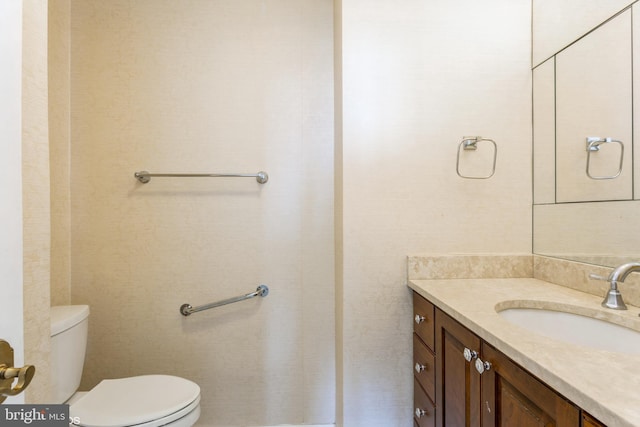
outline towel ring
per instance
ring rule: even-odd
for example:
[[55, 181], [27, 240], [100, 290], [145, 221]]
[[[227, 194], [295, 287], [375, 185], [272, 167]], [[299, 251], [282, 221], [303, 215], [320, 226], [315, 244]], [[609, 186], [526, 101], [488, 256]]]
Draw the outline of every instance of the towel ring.
[[[587, 137], [586, 140], [587, 147], [586, 148], [587, 152], [586, 173], [589, 178], [596, 180], [603, 180], [614, 179], [620, 176], [623, 168], [624, 152], [624, 145], [622, 141], [616, 140], [609, 137], [604, 138], [596, 137]], [[617, 172], [613, 175], [595, 176], [591, 174], [590, 163], [592, 153], [600, 151], [600, 145], [605, 143], [618, 143], [620, 146], [620, 158]]]
[[[494, 140], [486, 138], [479, 136], [474, 136], [470, 137], [463, 137], [463, 139], [459, 145], [457, 153], [456, 170], [457, 174], [462, 178], [467, 179], [486, 179], [490, 178], [494, 175], [496, 167], [497, 155], [497, 145]], [[493, 146], [493, 162], [490, 174], [486, 176], [471, 176], [463, 175], [460, 171], [460, 155], [461, 151], [476, 151], [478, 148], [478, 143], [483, 141], [490, 142]]]

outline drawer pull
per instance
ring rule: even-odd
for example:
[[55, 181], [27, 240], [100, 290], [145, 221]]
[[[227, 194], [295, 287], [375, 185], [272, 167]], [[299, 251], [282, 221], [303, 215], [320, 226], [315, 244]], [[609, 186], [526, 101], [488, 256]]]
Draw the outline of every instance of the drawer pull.
[[426, 410], [420, 408], [416, 408], [415, 410], [415, 414], [416, 418], [420, 419], [421, 418], [429, 415], [429, 412]]
[[478, 352], [475, 351], [465, 347], [463, 352], [463, 356], [464, 358], [467, 362], [471, 362], [473, 360], [478, 358]]
[[414, 318], [415, 323], [419, 325], [419, 324], [423, 323], [426, 319], [425, 317], [420, 315], [421, 314], [416, 314]]
[[490, 362], [486, 361], [482, 361], [481, 359], [476, 359], [475, 364], [476, 370], [481, 374], [482, 374], [486, 371], [490, 370], [492, 366]]
[[427, 365], [420, 364], [419, 362], [416, 362], [415, 366], [415, 370], [418, 374], [423, 372], [427, 370]]

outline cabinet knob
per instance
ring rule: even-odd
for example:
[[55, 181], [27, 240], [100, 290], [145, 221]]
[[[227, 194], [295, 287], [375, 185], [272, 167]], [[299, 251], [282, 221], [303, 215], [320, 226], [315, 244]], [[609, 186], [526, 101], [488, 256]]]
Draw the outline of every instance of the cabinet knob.
[[473, 360], [478, 358], [478, 352], [475, 351], [465, 347], [463, 352], [463, 356], [464, 358], [467, 362], [471, 362]]
[[420, 408], [416, 408], [415, 410], [415, 414], [416, 418], [420, 419], [421, 418], [429, 415], [429, 412], [426, 410]]
[[416, 314], [414, 318], [415, 323], [419, 325], [419, 324], [423, 323], [426, 319], [425, 317], [420, 315], [421, 314]]
[[419, 363], [420, 362], [416, 362], [415, 367], [414, 367], [416, 372], [419, 374], [420, 373], [427, 370], [427, 366]]
[[475, 362], [475, 366], [477, 371], [481, 374], [482, 374], [486, 371], [490, 370], [492, 366], [490, 362], [486, 361], [482, 361], [482, 360], [478, 358]]

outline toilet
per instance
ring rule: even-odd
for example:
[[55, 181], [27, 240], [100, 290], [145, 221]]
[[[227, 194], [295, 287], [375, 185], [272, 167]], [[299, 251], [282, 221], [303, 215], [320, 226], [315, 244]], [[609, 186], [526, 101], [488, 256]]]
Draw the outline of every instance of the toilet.
[[145, 427], [167, 426], [174, 427], [192, 427], [200, 416], [200, 387], [193, 382], [183, 378], [167, 375], [146, 375], [114, 379], [105, 379], [88, 392], [77, 392], [80, 383], [84, 362], [87, 341], [89, 309], [88, 305], [73, 305], [51, 307], [51, 342], [53, 382], [53, 403], [69, 403], [70, 418], [75, 425], [87, 427], [124, 427], [128, 426]]

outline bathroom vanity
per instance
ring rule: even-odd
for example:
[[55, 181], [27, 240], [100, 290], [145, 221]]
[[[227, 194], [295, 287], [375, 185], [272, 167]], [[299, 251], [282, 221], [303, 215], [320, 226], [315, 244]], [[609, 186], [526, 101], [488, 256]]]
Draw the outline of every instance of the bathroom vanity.
[[411, 280], [409, 286], [413, 289], [414, 323], [414, 422], [417, 427], [446, 426], [545, 425], [585, 427], [604, 426], [640, 426], [640, 368], [637, 355], [574, 344], [533, 332], [512, 323], [499, 314], [501, 309], [522, 307], [560, 309], [619, 323], [640, 331], [639, 309], [634, 307], [625, 312], [614, 312], [600, 306], [601, 298], [536, 279], [449, 279], [445, 280]]

